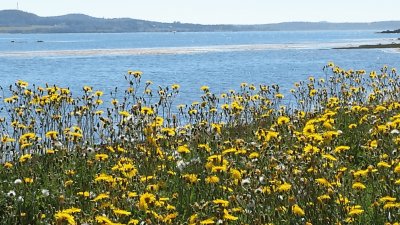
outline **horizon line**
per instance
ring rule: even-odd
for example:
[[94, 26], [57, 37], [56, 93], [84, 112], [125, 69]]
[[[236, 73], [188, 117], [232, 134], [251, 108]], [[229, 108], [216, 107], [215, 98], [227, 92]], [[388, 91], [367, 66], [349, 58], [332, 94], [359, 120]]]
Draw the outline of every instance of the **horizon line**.
[[26, 13], [33, 14], [39, 17], [45, 18], [48, 17], [56, 17], [70, 15], [82, 15], [94, 18], [101, 19], [109, 20], [114, 19], [128, 19], [146, 21], [150, 22], [167, 23], [172, 23], [170, 24], [177, 23], [185, 24], [206, 25], [224, 25], [243, 26], [266, 25], [278, 24], [287, 23], [319, 23], [342, 24], [367, 24], [385, 22], [400, 22], [400, 20], [383, 20], [366, 22], [366, 21], [349, 22], [349, 21], [345, 22], [341, 21], [342, 22], [322, 21], [303, 21], [299, 20], [293, 21], [282, 21], [280, 22], [262, 23], [244, 24], [226, 23], [217, 24], [219, 23], [212, 24], [202, 23], [185, 22], [179, 21], [168, 22], [164, 22], [153, 20], [141, 19], [129, 17], [100, 17], [87, 14], [78, 12], [74, 13], [69, 13], [60, 15], [46, 16], [39, 15], [33, 12], [31, 12], [19, 9], [0, 9], [0, 13], [2, 11], [18, 11]]

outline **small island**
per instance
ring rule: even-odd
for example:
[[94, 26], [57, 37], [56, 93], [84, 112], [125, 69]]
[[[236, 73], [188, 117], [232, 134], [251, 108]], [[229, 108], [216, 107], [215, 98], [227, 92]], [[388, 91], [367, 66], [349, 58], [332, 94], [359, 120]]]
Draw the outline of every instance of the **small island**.
[[395, 29], [397, 30], [388, 30], [380, 32], [381, 33], [391, 34], [392, 33], [400, 33], [400, 29]]
[[400, 48], [400, 43], [399, 43], [391, 42], [393, 43], [385, 44], [374, 44], [364, 45], [354, 46], [346, 47], [342, 47], [332, 48], [335, 49], [370, 49], [387, 48]]

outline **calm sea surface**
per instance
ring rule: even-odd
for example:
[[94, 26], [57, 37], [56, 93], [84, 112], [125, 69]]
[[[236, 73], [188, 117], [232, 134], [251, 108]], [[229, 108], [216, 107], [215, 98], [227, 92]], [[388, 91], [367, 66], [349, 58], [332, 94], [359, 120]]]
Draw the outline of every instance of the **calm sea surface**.
[[391, 67], [400, 67], [400, 53], [395, 50], [334, 50], [333, 47], [370, 43], [391, 42], [400, 35], [390, 34], [378, 34], [373, 31], [311, 31], [307, 32], [234, 32], [212, 33], [140, 33], [118, 34], [0, 34], [0, 85], [5, 87], [20, 79], [40, 85], [47, 83], [71, 88], [75, 92], [80, 92], [83, 85], [90, 85], [107, 93], [115, 87], [126, 88], [123, 76], [128, 70], [143, 70], [143, 81], [150, 80], [154, 82], [154, 91], [158, 85], [166, 86], [176, 83], [181, 85], [180, 103], [188, 103], [197, 100], [201, 92], [199, 88], [203, 85], [210, 86], [213, 92], [218, 93], [238, 88], [241, 82], [260, 84], [279, 84], [284, 92], [288, 91], [296, 81], [305, 80], [308, 76], [325, 77], [321, 69], [329, 61], [348, 69], [378, 70], [384, 65]]

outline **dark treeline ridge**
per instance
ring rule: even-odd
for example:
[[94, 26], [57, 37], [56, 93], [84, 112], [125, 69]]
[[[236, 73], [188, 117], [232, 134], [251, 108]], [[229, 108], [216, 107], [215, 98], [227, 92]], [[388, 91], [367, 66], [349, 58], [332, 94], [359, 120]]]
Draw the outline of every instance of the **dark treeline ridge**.
[[2, 10], [0, 13], [0, 33], [93, 33], [100, 32], [107, 33], [130, 32], [203, 32], [226, 31], [281, 31], [304, 30], [382, 30], [393, 29], [393, 27], [400, 27], [400, 21], [393, 21], [366, 23], [340, 23], [318, 22], [288, 22], [271, 24], [249, 25], [208, 25], [184, 23], [179, 22], [167, 23], [149, 21], [127, 18], [113, 18], [109, 19], [92, 17], [82, 14], [70, 14], [61, 16], [41, 17], [34, 14], [18, 10]]

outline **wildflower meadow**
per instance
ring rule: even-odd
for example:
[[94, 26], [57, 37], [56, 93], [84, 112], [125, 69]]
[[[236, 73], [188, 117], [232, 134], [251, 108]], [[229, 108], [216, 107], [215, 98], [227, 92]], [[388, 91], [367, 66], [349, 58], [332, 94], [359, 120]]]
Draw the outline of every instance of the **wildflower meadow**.
[[71, 93], [70, 89], [53, 85], [39, 86], [18, 80], [12, 87], [2, 87], [0, 127], [0, 224], [70, 224], [136, 225], [159, 224], [325, 224], [379, 224], [392, 225], [400, 223], [400, 77], [395, 69], [385, 66], [377, 71], [345, 70], [329, 62], [324, 68], [325, 78], [311, 78], [294, 84], [289, 96], [282, 93], [278, 85], [259, 85], [242, 83], [238, 89], [219, 94], [214, 94], [211, 87], [201, 86], [202, 94], [193, 104], [181, 105], [175, 101], [180, 89], [179, 83], [164, 87], [141, 81], [146, 77], [139, 71], [128, 71], [124, 78], [128, 88], [107, 93], [107, 103], [104, 92], [85, 85], [80, 93]]

